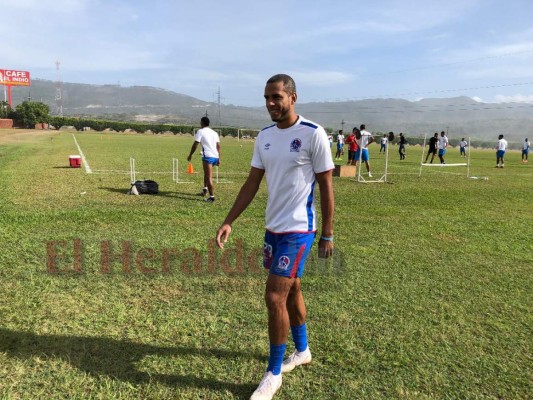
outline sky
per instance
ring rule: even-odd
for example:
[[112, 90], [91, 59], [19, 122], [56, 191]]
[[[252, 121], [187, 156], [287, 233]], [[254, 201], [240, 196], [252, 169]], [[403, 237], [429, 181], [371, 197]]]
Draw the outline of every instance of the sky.
[[299, 102], [330, 102], [380, 98], [399, 98], [414, 101], [424, 98], [443, 98], [465, 96], [488, 103], [516, 101], [533, 103], [533, 0], [423, 0], [367, 0], [282, 0], [173, 0], [0, 0], [0, 68], [29, 71], [33, 79], [57, 80], [56, 60], [60, 62], [59, 77], [64, 82], [95, 84], [119, 84], [123, 86], [154, 86], [210, 101], [245, 106], [262, 106], [265, 82], [272, 74], [283, 73], [291, 75], [296, 82]]

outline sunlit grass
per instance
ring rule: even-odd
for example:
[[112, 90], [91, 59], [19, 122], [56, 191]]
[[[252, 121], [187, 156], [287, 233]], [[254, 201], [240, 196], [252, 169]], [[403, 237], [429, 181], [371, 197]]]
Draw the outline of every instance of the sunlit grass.
[[[267, 365], [268, 341], [263, 296], [265, 273], [257, 268], [263, 237], [266, 191], [263, 185], [253, 203], [234, 225], [233, 237], [226, 254], [213, 250], [211, 239], [231, 206], [249, 168], [254, 142], [223, 139], [219, 180], [227, 182], [216, 185], [217, 202], [205, 205], [195, 193], [201, 188], [202, 174], [186, 174], [186, 161], [193, 137], [74, 133], [94, 173], [68, 167], [68, 155], [78, 153], [71, 133], [31, 133], [20, 140], [0, 133], [0, 241], [0, 277], [4, 294], [0, 298], [0, 396], [8, 398], [173, 398], [246, 399], [254, 389]], [[336, 259], [327, 265], [312, 259], [303, 282], [307, 305], [310, 343], [314, 356], [313, 365], [285, 376], [279, 398], [302, 399], [481, 398], [526, 399], [532, 391], [532, 268], [533, 264], [532, 205], [533, 174], [531, 165], [521, 164], [519, 152], [509, 152], [504, 169], [496, 169], [493, 150], [472, 150], [470, 175], [486, 179], [466, 179], [466, 167], [424, 169], [419, 178], [421, 148], [414, 146], [407, 149], [407, 160], [400, 162], [395, 147], [390, 148], [388, 184], [362, 184], [347, 178], [335, 178], [336, 211], [335, 222]], [[159, 196], [129, 196], [129, 157], [136, 158], [137, 179], [155, 179], [160, 185]], [[384, 171], [384, 158], [376, 144], [370, 149], [374, 176]], [[177, 184], [172, 181], [172, 157], [180, 160], [181, 179], [193, 182]], [[103, 251], [108, 243], [110, 271], [103, 273]], [[120, 257], [125, 242], [129, 245], [127, 269]], [[449, 151], [447, 162], [462, 162], [454, 148]], [[55, 263], [55, 273], [47, 272], [47, 251]], [[195, 170], [201, 171], [198, 154], [194, 159]]]

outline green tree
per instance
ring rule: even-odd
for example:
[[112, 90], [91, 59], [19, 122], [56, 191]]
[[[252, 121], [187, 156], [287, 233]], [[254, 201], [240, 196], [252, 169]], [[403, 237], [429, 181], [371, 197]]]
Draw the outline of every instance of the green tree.
[[43, 103], [39, 102], [31, 102], [25, 101], [16, 107], [15, 114], [15, 119], [26, 128], [34, 128], [36, 124], [41, 123], [48, 123], [50, 118], [49, 111], [50, 113], [49, 106]]
[[0, 118], [4, 119], [7, 118], [11, 118], [13, 111], [9, 105], [8, 102], [4, 101], [0, 101]]

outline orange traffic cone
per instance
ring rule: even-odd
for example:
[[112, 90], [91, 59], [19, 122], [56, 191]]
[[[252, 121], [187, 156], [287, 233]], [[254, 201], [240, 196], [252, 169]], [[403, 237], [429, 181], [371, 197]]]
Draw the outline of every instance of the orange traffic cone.
[[190, 174], [194, 174], [194, 168], [192, 163], [190, 162], [189, 161], [188, 166], [187, 173]]

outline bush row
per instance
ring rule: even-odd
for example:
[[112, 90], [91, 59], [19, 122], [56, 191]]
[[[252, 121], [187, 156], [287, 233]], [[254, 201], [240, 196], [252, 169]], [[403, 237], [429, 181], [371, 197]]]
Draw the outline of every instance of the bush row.
[[[49, 116], [49, 124], [58, 129], [64, 126], [72, 126], [79, 131], [89, 128], [92, 130], [101, 132], [105, 130], [122, 131], [129, 129], [139, 133], [143, 133], [150, 131], [155, 134], [160, 134], [165, 132], [193, 134], [200, 127], [191, 125], [160, 124], [136, 122], [128, 122], [94, 119], [70, 117]], [[222, 137], [230, 136], [237, 137], [240, 128], [232, 127], [213, 127]], [[251, 137], [257, 136], [257, 130], [247, 130], [241, 129], [240, 135], [247, 135]]]

